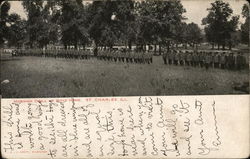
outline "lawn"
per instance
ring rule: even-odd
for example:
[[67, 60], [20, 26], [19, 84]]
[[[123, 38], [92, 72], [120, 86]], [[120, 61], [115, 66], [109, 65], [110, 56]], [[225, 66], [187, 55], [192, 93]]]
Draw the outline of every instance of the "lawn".
[[236, 83], [249, 82], [249, 70], [235, 71], [216, 69], [209, 69], [207, 72], [204, 68], [200, 68], [177, 66], [172, 66], [164, 65], [160, 56], [153, 58], [153, 64], [130, 64], [118, 62], [102, 61], [92, 58], [89, 60], [63, 59], [59, 59], [39, 57], [26, 57], [2, 58], [1, 63], [1, 81], [8, 79], [10, 83], [1, 83], [1, 93], [3, 98], [11, 98], [50, 97], [73, 97], [96, 96], [123, 96], [146, 95], [183, 95], [214, 94], [240, 94], [244, 92], [234, 90], [232, 86]]

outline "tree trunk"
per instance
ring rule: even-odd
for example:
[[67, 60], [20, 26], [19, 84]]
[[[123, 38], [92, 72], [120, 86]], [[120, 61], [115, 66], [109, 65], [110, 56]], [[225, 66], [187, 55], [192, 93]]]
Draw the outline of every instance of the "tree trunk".
[[170, 48], [170, 41], [168, 41], [167, 44], [167, 50], [171, 49]]
[[218, 44], [218, 48], [217, 48], [219, 51], [220, 47], [219, 42]]
[[184, 48], [187, 49], [187, 43], [185, 43]]
[[233, 49], [232, 48], [232, 43], [233, 42], [229, 41], [229, 50]]
[[156, 54], [156, 44], [154, 44], [154, 54]]
[[130, 51], [132, 48], [132, 43], [130, 39], [128, 42], [128, 47]]
[[223, 43], [222, 48], [222, 50], [225, 50], [225, 43]]
[[94, 51], [94, 56], [97, 56], [98, 52], [98, 44], [99, 43], [95, 42]]
[[74, 44], [74, 49], [77, 50], [77, 43]]
[[214, 43], [212, 43], [212, 48], [214, 51]]
[[161, 55], [161, 44], [159, 44], [159, 55]]

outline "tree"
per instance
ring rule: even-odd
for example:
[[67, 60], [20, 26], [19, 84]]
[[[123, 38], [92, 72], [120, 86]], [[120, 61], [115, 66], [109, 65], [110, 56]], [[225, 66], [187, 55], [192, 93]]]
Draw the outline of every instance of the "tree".
[[132, 47], [132, 43], [135, 42], [136, 38], [136, 32], [137, 26], [135, 20], [136, 17], [135, 12], [135, 2], [132, 0], [128, 0], [124, 1], [117, 1], [117, 9], [115, 12], [115, 20], [118, 21], [118, 30], [120, 31], [120, 35], [119, 35], [121, 40], [126, 47], [127, 45], [130, 50]]
[[9, 16], [8, 12], [10, 8], [10, 3], [7, 1], [3, 1], [1, 0], [0, 3], [0, 45], [1, 45], [5, 42], [7, 34], [6, 33], [8, 32], [8, 28], [6, 24], [7, 24], [8, 20], [8, 16]]
[[17, 14], [13, 13], [14, 14], [9, 15], [8, 20], [9, 26], [8, 30], [8, 34], [7, 34], [6, 38], [8, 41], [8, 45], [10, 46], [21, 47], [23, 44], [25, 40], [26, 36], [26, 21], [20, 18], [21, 17]]
[[47, 1], [47, 2], [43, 4], [43, 9], [42, 7], [41, 14], [42, 20], [38, 22], [42, 22], [42, 24], [40, 24], [40, 28], [41, 27], [38, 33], [37, 41], [40, 47], [45, 47], [49, 44], [56, 44], [59, 40], [59, 26], [58, 24], [60, 11], [56, 8], [57, 4], [56, 1]]
[[250, 21], [249, 12], [249, 6], [248, 4], [244, 4], [243, 8], [242, 9], [242, 14], [245, 19], [246, 17], [245, 22], [245, 23], [241, 25], [241, 41], [244, 43], [249, 45], [249, 37], [250, 39], [249, 34], [249, 25]]
[[[105, 25], [104, 22], [104, 14], [105, 16], [103, 9], [104, 1], [95, 1], [90, 5], [89, 6], [88, 11], [89, 13], [88, 18], [87, 18], [89, 26], [88, 27], [90, 36], [93, 40], [95, 44], [94, 52], [96, 56], [97, 54], [98, 46], [101, 44], [102, 30], [104, 30]], [[111, 18], [111, 15], [110, 16]]]
[[86, 13], [82, 0], [64, 0], [59, 3], [59, 4], [61, 8], [60, 22], [62, 37], [62, 41], [65, 47], [65, 48], [70, 45], [74, 45], [75, 49], [77, 49], [79, 44], [82, 44], [84, 47], [88, 41], [88, 33], [87, 26]]
[[201, 31], [198, 25], [194, 23], [191, 23], [187, 25], [186, 36], [188, 37], [186, 37], [189, 44], [190, 44], [194, 47], [201, 42], [202, 39], [201, 35]]
[[[138, 3], [139, 7], [138, 6], [138, 11], [140, 27], [139, 40], [142, 44], [142, 45], [149, 44], [154, 44], [156, 49], [156, 45], [159, 45], [159, 51], [161, 54], [161, 46], [167, 43], [164, 43], [169, 40], [171, 38], [177, 37], [175, 33], [176, 33], [176, 27], [180, 25], [181, 21], [184, 19], [182, 14], [186, 11], [185, 10], [179, 0], [173, 1], [155, 1], [147, 0]], [[167, 45], [169, 44], [168, 42]]]
[[206, 40], [211, 43], [212, 47], [213, 50], [215, 45], [216, 39], [216, 38], [213, 33], [213, 31], [211, 27], [212, 26], [207, 26], [204, 28]]
[[208, 8], [209, 13], [206, 18], [205, 17], [202, 21], [203, 25], [205, 25], [205, 31], [207, 39], [211, 43], [216, 43], [218, 46], [218, 50], [222, 44], [222, 49], [225, 49], [226, 42], [228, 41], [229, 49], [231, 46], [231, 33], [236, 31], [238, 23], [239, 17], [240, 16], [232, 16], [233, 12], [234, 11], [230, 8], [229, 3], [226, 3], [220, 0], [217, 0], [213, 3], [211, 3], [211, 8]]
[[[47, 19], [44, 19], [42, 14], [43, 12], [43, 1], [41, 0], [25, 0], [27, 1], [23, 1], [22, 4], [27, 13], [27, 30], [29, 38], [28, 39], [28, 43], [31, 49], [32, 48], [35, 46], [38, 47], [38, 43], [41, 43], [42, 39], [40, 36], [44, 35], [44, 33], [46, 30], [46, 23]], [[46, 33], [45, 35], [47, 35]], [[41, 45], [40, 47], [42, 47]]]
[[186, 45], [184, 46], [187, 47], [187, 45], [185, 44], [189, 43], [188, 38], [189, 38], [188, 35], [189, 35], [188, 32], [188, 28], [187, 28], [188, 26], [186, 22], [182, 22], [178, 24], [173, 31], [173, 38], [175, 41], [176, 46], [178, 43], [182, 43]]
[[95, 54], [97, 54], [97, 50], [98, 46], [107, 47], [111, 48], [116, 44], [120, 44], [127, 45], [131, 48], [132, 43], [135, 39], [135, 29], [134, 27], [135, 17], [133, 12], [134, 8], [134, 1], [130, 0], [124, 1], [114, 1], [109, 0], [105, 1], [94, 1], [89, 7], [88, 11], [89, 15], [88, 16], [89, 32], [90, 36], [93, 40], [96, 46], [95, 49]]
[[25, 38], [25, 32], [26, 24], [25, 20], [22, 20], [18, 14], [14, 13], [9, 15], [8, 12], [10, 8], [10, 3], [6, 1], [1, 1], [1, 6], [0, 23], [1, 27], [0, 28], [0, 45], [4, 43], [5, 41], [10, 46], [20, 47], [23, 43]]
[[48, 1], [44, 2], [43, 0], [26, 0], [28, 1], [23, 1], [22, 4], [27, 14], [27, 25], [28, 43], [30, 47], [30, 48], [37, 47], [44, 48], [42, 47], [47, 47], [48, 44], [51, 43], [55, 44], [58, 40], [59, 36], [59, 32], [58, 21], [59, 12], [56, 8], [56, 7], [59, 2], [60, 1], [54, 0], [56, 1]]

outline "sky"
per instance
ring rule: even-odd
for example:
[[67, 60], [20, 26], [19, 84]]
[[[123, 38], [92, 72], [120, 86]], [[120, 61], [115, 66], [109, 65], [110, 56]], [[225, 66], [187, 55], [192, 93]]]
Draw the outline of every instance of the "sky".
[[[184, 13], [184, 16], [189, 19], [185, 22], [189, 23], [193, 22], [197, 24], [201, 27], [203, 28], [201, 20], [208, 15], [207, 7], [208, 8], [212, 7], [211, 6], [211, 2], [212, 3], [216, 0], [183, 0], [181, 1], [186, 11], [186, 13]], [[242, 13], [242, 8], [245, 3], [249, 3], [245, 0], [224, 0], [224, 2], [228, 2], [230, 6], [233, 10], [233, 14], [235, 15], [239, 15], [240, 17], [239, 21], [243, 24], [245, 20], [242, 16], [241, 11]]]
[[[183, 5], [186, 10], [186, 13], [184, 13], [184, 16], [189, 19], [187, 19], [186, 22], [189, 23], [193, 22], [197, 24], [202, 28], [204, 28], [204, 26], [202, 26], [202, 19], [207, 16], [208, 13], [207, 8], [208, 8], [212, 5], [210, 4], [216, 0], [181, 0], [182, 5]], [[245, 0], [224, 0], [224, 2], [228, 2], [233, 10], [233, 14], [236, 15], [240, 15], [240, 23], [244, 23], [245, 19], [242, 17], [241, 13], [243, 5], [248, 2]], [[9, 2], [11, 3], [10, 13], [15, 13], [19, 14], [22, 18], [26, 18], [27, 17], [23, 8], [20, 1], [13, 1]]]

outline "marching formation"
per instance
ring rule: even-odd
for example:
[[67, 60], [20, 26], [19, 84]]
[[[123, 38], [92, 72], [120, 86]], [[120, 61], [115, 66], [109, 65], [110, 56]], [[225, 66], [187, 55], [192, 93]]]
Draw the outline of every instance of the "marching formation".
[[[141, 63], [141, 64], [145, 63], [149, 64], [153, 62], [153, 54], [149, 52], [137, 51], [130, 51], [123, 49], [125, 50], [99, 50], [97, 55], [97, 59], [101, 60], [118, 62], [137, 63]], [[66, 50], [62, 49], [58, 50], [59, 49], [48, 49], [44, 50], [40, 49], [24, 49], [26, 50], [20, 49], [18, 49], [13, 52], [12, 51], [12, 56], [32, 56], [45, 57], [64, 58], [85, 59], [89, 59], [93, 54], [91, 50], [78, 50], [70, 49]]]
[[192, 51], [176, 50], [175, 49], [164, 52], [163, 55], [164, 64], [173, 65], [191, 66], [196, 67], [204, 67], [209, 70], [209, 67], [214, 68], [228, 69], [232, 70], [237, 69], [235, 70], [240, 70], [244, 68], [246, 64], [246, 59], [243, 55], [243, 53], [221, 52], [214, 52], [208, 51], [210, 52], [204, 51]]
[[61, 49], [44, 49], [46, 50], [40, 49], [16, 49], [12, 54], [12, 56], [30, 56], [47, 57], [62, 58], [66, 58], [83, 59], [89, 59], [91, 55], [91, 51], [89, 50], [79, 50], [67, 49], [69, 50]]
[[[172, 65], [190, 66], [197, 67], [205, 67], [206, 69], [213, 68], [217, 68], [235, 70], [239, 70], [243, 69], [246, 65], [246, 59], [243, 55], [243, 53], [237, 52], [234, 53], [230, 52], [223, 52], [199, 51], [181, 50], [171, 49], [164, 52], [162, 56], [165, 64]], [[111, 50], [99, 50], [97, 54], [97, 59], [100, 60], [117, 62], [136, 63], [144, 64], [145, 63], [149, 64], [153, 62], [153, 54], [148, 51], [133, 51], [124, 49], [118, 50], [113, 49]], [[47, 50], [39, 49], [18, 49], [12, 52], [12, 56], [33, 56], [48, 57], [61, 58], [84, 59], [90, 59], [91, 56], [93, 56], [93, 52], [91, 50], [59, 49], [45, 49]]]
[[138, 63], [142, 64], [146, 63], [149, 64], [153, 62], [153, 54], [149, 52], [141, 51], [133, 51], [127, 50], [123, 49], [125, 50], [111, 50], [109, 51], [101, 50], [98, 52], [97, 59], [104, 60], [112, 61], [116, 62], [120, 61], [118, 62], [134, 63]]

